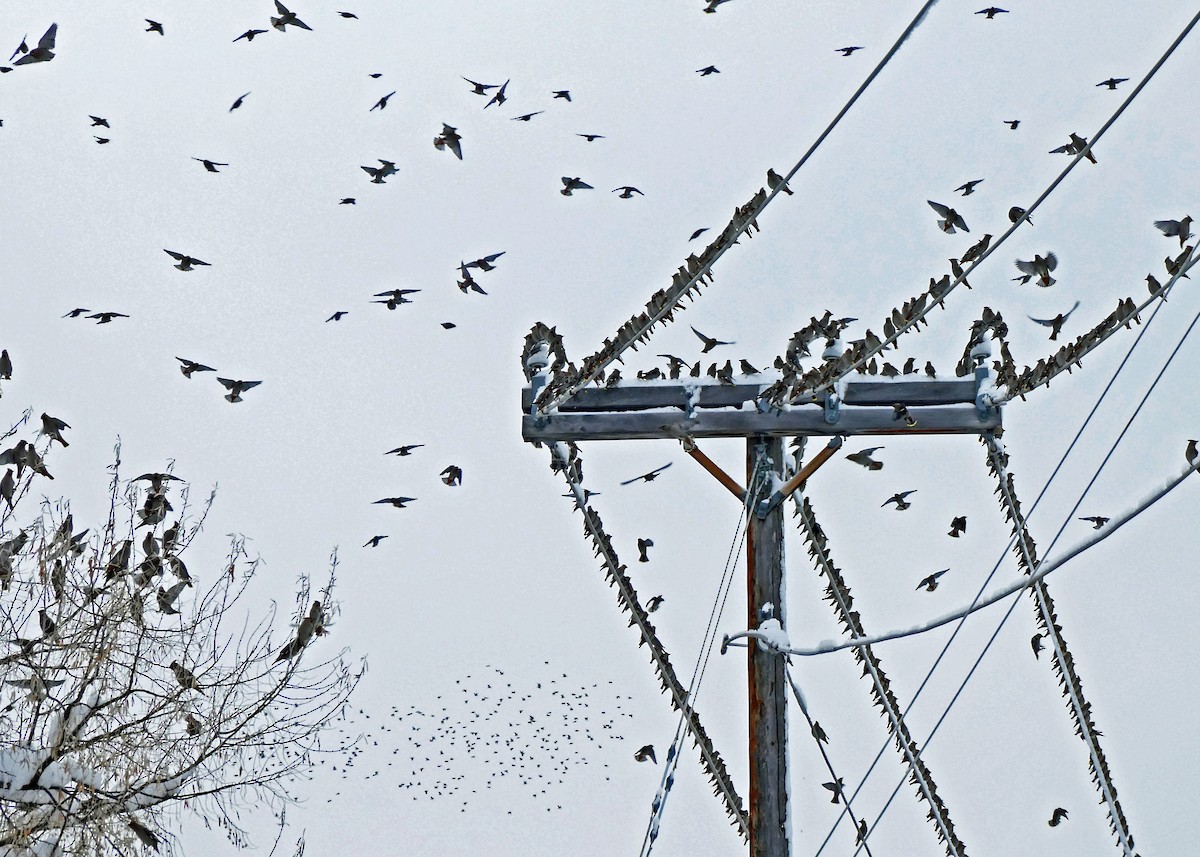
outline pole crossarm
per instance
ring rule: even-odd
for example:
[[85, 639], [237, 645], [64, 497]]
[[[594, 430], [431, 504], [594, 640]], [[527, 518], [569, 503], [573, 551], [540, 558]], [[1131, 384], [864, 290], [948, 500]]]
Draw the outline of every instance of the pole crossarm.
[[744, 504], [746, 497], [746, 491], [730, 476], [726, 473], [710, 458], [698, 448], [692, 438], [687, 437], [683, 439], [683, 450], [696, 461]]
[[[1099, 740], [1100, 733], [1092, 718], [1091, 706], [1084, 696], [1080, 679], [1062, 633], [1062, 628], [1045, 580], [1038, 579], [1029, 586], [1035, 602], [1037, 622], [1049, 642], [1051, 661], [1078, 735], [1086, 746], [1091, 777], [1107, 810], [1110, 827], [1125, 857], [1136, 857], [1132, 835], [1117, 796], [1117, 791]], [[997, 480], [1001, 506], [1012, 525], [1017, 562], [1026, 575], [1033, 575], [1040, 567], [1036, 545], [1030, 535], [1017, 498], [1012, 475], [1008, 470], [1008, 457], [994, 437], [985, 436], [988, 458], [988, 466]]]
[[[929, 808], [928, 817], [934, 824], [938, 840], [944, 845], [948, 857], [966, 857], [965, 846], [956, 835], [955, 827], [939, 794], [931, 773], [920, 755], [920, 751], [903, 718], [903, 712], [892, 690], [879, 658], [870, 645], [853, 649], [853, 656], [872, 683], [871, 692], [872, 698], [883, 714], [887, 728], [910, 771], [909, 780], [917, 789], [918, 798], [926, 802]], [[860, 615], [855, 609], [851, 593], [841, 574], [841, 570], [833, 563], [824, 532], [816, 520], [809, 498], [796, 496], [795, 512], [817, 572], [826, 579], [825, 595], [845, 633], [851, 637], [866, 637]]]

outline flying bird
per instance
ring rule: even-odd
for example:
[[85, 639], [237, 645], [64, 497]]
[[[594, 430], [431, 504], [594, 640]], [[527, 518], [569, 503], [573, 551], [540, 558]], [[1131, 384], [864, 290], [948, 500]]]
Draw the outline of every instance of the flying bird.
[[957, 516], [952, 519], [951, 528], [948, 535], [953, 538], [957, 538], [966, 531], [967, 521], [966, 516]]
[[88, 115], [90, 120], [91, 118], [92, 123], [91, 127], [101, 127], [110, 128], [109, 122], [106, 118]]
[[510, 82], [510, 80], [506, 80], [504, 84], [502, 84], [496, 92], [485, 105], [485, 109], [493, 105], [502, 106], [507, 99], [506, 92], [507, 86]]
[[252, 42], [255, 36], [267, 33], [267, 30], [259, 29], [250, 29], [245, 32], [231, 41], [235, 42], [244, 39], [248, 42]]
[[693, 231], [688, 239], [689, 242], [695, 239], [705, 232], [709, 231], [709, 227], [703, 227]]
[[180, 372], [189, 379], [194, 372], [217, 371], [213, 368], [184, 358], [176, 357], [175, 359], [181, 363]]
[[1045, 256], [1037, 255], [1031, 261], [1017, 260], [1014, 265], [1024, 274], [1038, 277], [1038, 285], [1042, 287], [1047, 288], [1054, 285], [1056, 280], [1049, 274], [1057, 268], [1057, 258], [1053, 252], [1048, 252]]
[[396, 91], [392, 91], [379, 99], [370, 109], [369, 112], [379, 109], [381, 110], [386, 109], [389, 99], [396, 94]]
[[839, 777], [834, 781], [824, 783], [821, 785], [832, 793], [831, 803], [836, 804], [841, 796], [843, 791], [844, 785], [843, 779]]
[[1154, 221], [1154, 225], [1167, 237], [1179, 237], [1181, 248], [1185, 246], [1186, 241], [1192, 236], [1190, 226], [1193, 220], [1190, 215], [1178, 220], [1164, 220]]
[[381, 541], [389, 537], [388, 535], [375, 535], [364, 544], [363, 547], [371, 547], [373, 548], [378, 547]]
[[164, 248], [164, 252], [177, 260], [177, 264], [172, 266], [179, 270], [186, 272], [193, 270], [195, 265], [204, 266], [209, 266], [211, 264], [179, 252], [169, 250]]
[[580, 179], [579, 177], [564, 177], [561, 178], [564, 187], [559, 192], [565, 196], [571, 196], [575, 190], [589, 189], [593, 189], [593, 187]]
[[90, 310], [85, 308], [75, 308], [67, 313], [61, 318], [76, 318], [86, 313], [90, 312]]
[[241, 107], [245, 98], [252, 93], [248, 92], [236, 98], [230, 107], [228, 112], [232, 112], [232, 111]]
[[851, 46], [835, 49], [835, 52], [841, 53], [842, 57], [849, 57], [856, 51], [864, 49], [863, 46]]
[[389, 504], [398, 509], [406, 508], [407, 503], [415, 501], [416, 498], [406, 497], [391, 497], [389, 498], [384, 498], [376, 501], [372, 504]]
[[230, 165], [227, 163], [217, 162], [202, 158], [191, 157], [193, 159], [203, 164], [207, 172], [218, 173], [220, 172], [217, 167]]
[[518, 121], [529, 122], [535, 116], [545, 112], [543, 111], [535, 111], [532, 112], [513, 117], [512, 116], [511, 121]]
[[649, 563], [648, 549], [654, 545], [653, 539], [644, 539], [639, 537], [637, 540], [637, 544], [639, 553], [639, 562], [644, 563]]
[[1038, 633], [1033, 635], [1030, 642], [1032, 650], [1035, 656], [1035, 659], [1039, 659], [1040, 653], [1044, 648], [1042, 640], [1046, 635], [1042, 633]]
[[94, 136], [94, 139], [97, 144], [102, 145], [108, 144], [112, 140], [109, 138], [105, 138], [97, 136]]
[[635, 760], [639, 762], [643, 762], [648, 759], [657, 765], [657, 762], [653, 745], [648, 744], [637, 750], [634, 755]]
[[967, 182], [955, 189], [955, 193], [961, 191], [963, 196], [971, 195], [975, 191], [975, 187], [983, 181], [983, 179], [973, 180]]
[[464, 77], [463, 78], [464, 80], [471, 84], [473, 88], [472, 93], [474, 94], [486, 96], [490, 90], [498, 88], [500, 85], [483, 84]]
[[352, 197], [343, 198], [339, 201], [339, 205], [356, 205], [356, 198]]
[[584, 138], [588, 142], [592, 142], [598, 139], [603, 139], [605, 135], [593, 134], [581, 133], [577, 133], [576, 135]]
[[623, 186], [615, 189], [611, 192], [620, 194], [619, 198], [626, 199], [632, 198], [635, 193], [639, 195], [644, 195], [644, 193], [637, 188], [632, 186]]
[[573, 101], [569, 90], [559, 90], [557, 91], [552, 91], [552, 99], [563, 99], [569, 102]]
[[326, 318], [326, 323], [333, 321], [340, 321], [342, 317], [348, 314], [348, 311], [339, 311], [334, 312], [327, 320]]
[[434, 145], [438, 150], [449, 149], [460, 161], [462, 160], [461, 135], [458, 134], [456, 128], [443, 123], [443, 128], [442, 133], [434, 138]]
[[672, 462], [668, 463], [646, 473], [624, 481], [619, 484], [624, 485], [628, 485], [640, 481], [650, 482], [656, 479], [660, 473], [671, 466]]
[[343, 11], [337, 11], [338, 15], [345, 19], [358, 19], [358, 17], [355, 13]]
[[303, 29], [311, 31], [311, 27], [298, 18], [296, 13], [292, 12], [285, 7], [279, 0], [275, 0], [275, 6], [280, 14], [279, 17], [271, 17], [271, 25], [282, 32], [286, 32], [286, 28], [289, 24]]
[[1120, 78], [1110, 77], [1110, 78], [1097, 84], [1096, 87], [1106, 87], [1110, 90], [1116, 90], [1119, 84], [1129, 80], [1126, 78]]
[[400, 456], [407, 456], [412, 454], [413, 450], [423, 447], [425, 444], [412, 444], [398, 447], [388, 451], [384, 454], [396, 454]]
[[53, 23], [43, 35], [34, 49], [27, 49], [24, 39], [13, 56], [18, 52], [26, 54], [12, 64], [16, 66], [50, 61], [56, 56], [54, 52], [57, 29], [57, 23]]
[[1066, 313], [1060, 313], [1051, 319], [1040, 319], [1029, 316], [1030, 320], [1035, 322], [1043, 326], [1051, 327], [1050, 341], [1056, 341], [1058, 335], [1061, 331], [1063, 324], [1080, 304], [1077, 300], [1071, 310]]
[[912, 504], [905, 499], [917, 490], [917, 489], [911, 490], [895, 494], [884, 502], [881, 506], [881, 508], [895, 502], [897, 511], [903, 511], [909, 508]]
[[718, 6], [730, 0], [708, 0], [707, 4], [703, 11], [704, 13], [711, 14], [716, 14]]
[[156, 32], [161, 35], [165, 35], [163, 24], [159, 22], [149, 19], [144, 19], [148, 25], [145, 32]]
[[1053, 810], [1052, 817], [1048, 820], [1048, 825], [1052, 827], [1056, 827], [1064, 820], [1068, 819], [1068, 811], [1062, 807], [1058, 807]]
[[647, 612], [650, 613], [656, 612], [657, 610], [665, 600], [663, 596], [657, 595], [652, 597], [647, 601], [646, 608]]
[[382, 159], [378, 159], [381, 165], [380, 167], [361, 166], [361, 169], [365, 171], [371, 178], [371, 183], [384, 184], [387, 177], [398, 172], [394, 162], [389, 161]]
[[440, 474], [442, 481], [449, 486], [459, 486], [462, 482], [462, 468], [456, 465], [450, 465], [443, 470]]
[[713, 74], [719, 74], [720, 70], [713, 65], [710, 65], [695, 71], [702, 76], [709, 76]]
[[952, 208], [940, 203], [930, 200], [926, 201], [942, 219], [938, 223], [940, 229], [947, 234], [955, 234], [956, 228], [960, 229], [964, 232], [970, 232], [961, 215]]
[[1009, 126], [1010, 130], [1016, 130], [1019, 126], [1021, 120], [1001, 120]]
[[845, 456], [849, 460], [872, 471], [876, 471], [883, 468], [883, 463], [872, 458], [873, 453], [885, 447], [877, 447], [867, 448]]
[[694, 326], [690, 328], [696, 336], [703, 342], [704, 346], [701, 353], [707, 353], [716, 347], [722, 345], [737, 344], [733, 342], [721, 341], [711, 337], [707, 336], [699, 331]]
[[87, 316], [87, 318], [93, 319], [97, 319], [97, 324], [105, 324], [109, 323], [116, 318], [128, 318], [129, 316], [125, 314], [117, 312], [106, 311]]
[[504, 250], [478, 259], [465, 265], [469, 268], [473, 267], [477, 268], [484, 272], [492, 271], [496, 266], [494, 263], [502, 256], [506, 254]]
[[1111, 519], [1103, 516], [1089, 516], [1087, 517], [1080, 517], [1079, 520], [1093, 524], [1093, 529], [1099, 530]]
[[232, 403], [237, 403], [243, 401], [241, 393], [259, 385], [263, 382], [261, 381], [248, 381], [227, 379], [218, 377], [218, 382], [231, 391], [223, 398]]
[[978, 15], [981, 14], [986, 16], [985, 20], [993, 20], [997, 14], [1009, 13], [1007, 10], [996, 7], [989, 7], [974, 13]]
[[939, 584], [939, 579], [950, 570], [946, 569], [931, 574], [920, 581], [915, 589], [919, 590], [924, 589], [929, 592], [935, 591]]

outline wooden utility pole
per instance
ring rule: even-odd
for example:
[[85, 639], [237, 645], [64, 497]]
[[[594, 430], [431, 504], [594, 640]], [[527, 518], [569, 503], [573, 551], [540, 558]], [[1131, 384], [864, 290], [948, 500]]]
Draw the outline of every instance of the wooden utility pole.
[[[786, 611], [784, 599], [783, 500], [839, 448], [839, 439], [817, 454], [802, 471], [786, 482], [784, 438], [799, 436], [974, 434], [1002, 429], [1000, 410], [989, 405], [982, 392], [990, 383], [989, 371], [981, 359], [974, 378], [958, 380], [844, 381], [840, 393], [781, 410], [757, 406], [766, 384], [692, 381], [582, 389], [550, 413], [540, 413], [533, 403], [546, 380], [547, 346], [533, 368], [531, 384], [522, 393], [522, 436], [530, 442], [672, 438], [683, 441], [685, 450], [737, 497], [752, 500], [747, 531], [747, 625], [756, 631], [766, 619], [775, 618], [786, 632]], [[751, 857], [786, 857], [790, 854], [785, 663], [782, 657], [751, 640], [748, 647], [749, 745], [749, 836]], [[745, 489], [696, 448], [695, 438], [738, 437], [747, 439], [747, 477]], [[753, 488], [766, 478], [780, 488], [756, 497]]]
[[[787, 701], [783, 658], [759, 646], [752, 639], [748, 647], [750, 856], [755, 857], [787, 857], [790, 853], [788, 830]], [[757, 628], [764, 619], [774, 617], [786, 629], [786, 608], [783, 596], [783, 504], [777, 504], [762, 516], [751, 514], [747, 532], [747, 628]], [[759, 436], [747, 440], [747, 488], [770, 474], [783, 479], [784, 440]]]

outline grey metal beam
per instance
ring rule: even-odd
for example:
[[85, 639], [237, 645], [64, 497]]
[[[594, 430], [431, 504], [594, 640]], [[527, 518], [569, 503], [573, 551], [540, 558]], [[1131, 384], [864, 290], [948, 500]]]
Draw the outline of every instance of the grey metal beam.
[[562, 413], [541, 417], [526, 415], [522, 417], [522, 438], [527, 441], [568, 441], [680, 438], [686, 436], [701, 438], [764, 436], [777, 437], [805, 435], [870, 435], [973, 434], [1003, 428], [999, 410], [981, 416], [972, 406], [912, 407], [908, 410], [917, 423], [910, 429], [903, 420], [896, 420], [891, 408], [866, 407], [842, 409], [836, 423], [827, 423], [823, 407], [807, 406], [782, 412], [760, 413], [754, 410], [710, 412], [696, 412], [689, 420], [684, 413], [669, 412], [637, 413]]

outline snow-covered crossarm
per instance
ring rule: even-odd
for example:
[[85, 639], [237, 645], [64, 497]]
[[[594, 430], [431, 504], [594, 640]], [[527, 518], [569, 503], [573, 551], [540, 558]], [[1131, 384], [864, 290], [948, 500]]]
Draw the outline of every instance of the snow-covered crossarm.
[[674, 320], [674, 314], [686, 308], [682, 301], [686, 297], [693, 301], [706, 281], [712, 282], [712, 265], [745, 234], [752, 235], [751, 229], [758, 229], [757, 218], [767, 199], [767, 191], [760, 187], [749, 201], [736, 209], [730, 221], [714, 241], [699, 255], [691, 254], [673, 275], [669, 286], [654, 293], [645, 306], [645, 310], [631, 317], [604, 345], [599, 351], [585, 359], [577, 370], [571, 366], [555, 370], [553, 378], [537, 398], [537, 410], [542, 413], [550, 412], [565, 400], [600, 377], [608, 365], [617, 360], [630, 348], [636, 350], [639, 343], [647, 342], [658, 325]]
[[[929, 808], [928, 817], [934, 824], [938, 840], [944, 845], [948, 857], [965, 857], [965, 847], [956, 834], [954, 825], [940, 796], [930, 771], [920, 756], [919, 748], [904, 722], [902, 710], [891, 689], [890, 683], [878, 657], [869, 646], [855, 647], [852, 654], [872, 683], [872, 698], [883, 714], [889, 733], [910, 769], [910, 780], [917, 790], [918, 798], [926, 802]], [[845, 633], [852, 637], [865, 637], [860, 615], [854, 608], [853, 598], [839, 568], [833, 563], [824, 532], [818, 523], [808, 498], [795, 496], [795, 513], [817, 571], [826, 581], [825, 598], [833, 608], [835, 616]]]
[[1131, 322], [1140, 324], [1140, 313], [1158, 300], [1164, 301], [1180, 277], [1186, 276], [1188, 271], [1199, 261], [1200, 257], [1189, 258], [1193, 248], [1189, 246], [1175, 262], [1176, 272], [1161, 286], [1152, 276], [1148, 277], [1149, 297], [1139, 305], [1135, 305], [1133, 299], [1128, 297], [1119, 301], [1117, 307], [1091, 330], [1077, 338], [1074, 342], [1063, 345], [1052, 356], [1040, 359], [1034, 367], [1027, 366], [1007, 384], [1008, 392], [995, 400], [997, 404], [1002, 404], [1017, 396], [1022, 398], [1038, 386], [1045, 385], [1064, 370], [1070, 372], [1073, 365], [1081, 365], [1081, 359], [1122, 328], [1131, 329]]
[[689, 703], [688, 693], [676, 675], [667, 652], [659, 639], [646, 611], [641, 604], [624, 565], [619, 560], [598, 513], [591, 507], [587, 493], [582, 484], [582, 461], [577, 446], [569, 443], [550, 444], [551, 470], [562, 473], [575, 499], [575, 507], [582, 514], [585, 534], [590, 540], [609, 584], [616, 589], [618, 607], [630, 615], [629, 626], [637, 628], [640, 636], [639, 645], [646, 644], [664, 692], [668, 693], [673, 708], [684, 716], [715, 794], [722, 800], [727, 813], [743, 838], [748, 841], [749, 821], [745, 809], [722, 759], [704, 730], [697, 713]]
[[[1117, 796], [1117, 791], [1099, 740], [1100, 732], [1093, 721], [1090, 703], [1084, 697], [1081, 682], [1066, 644], [1059, 618], [1045, 581], [1040, 579], [1031, 583], [1030, 590], [1035, 601], [1037, 623], [1046, 636], [1052, 656], [1051, 660], [1078, 735], [1086, 746], [1092, 779], [1107, 810], [1111, 829], [1126, 857], [1134, 857], [1134, 841]], [[988, 467], [998, 481], [997, 492], [1006, 517], [1011, 523], [1015, 540], [1014, 550], [1018, 564], [1026, 575], [1033, 575], [1038, 569], [1037, 548], [1027, 528], [1016, 493], [1013, 477], [1008, 470], [1008, 456], [994, 435], [985, 438], [988, 455]]]

